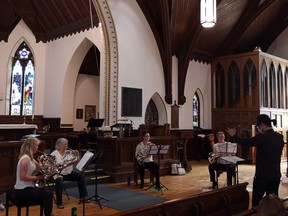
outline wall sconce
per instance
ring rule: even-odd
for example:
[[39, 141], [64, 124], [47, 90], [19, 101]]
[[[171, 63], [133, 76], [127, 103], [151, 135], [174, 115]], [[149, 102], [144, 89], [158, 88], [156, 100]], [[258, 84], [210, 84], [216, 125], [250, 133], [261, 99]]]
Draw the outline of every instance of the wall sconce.
[[203, 27], [208, 28], [209, 28], [213, 27], [216, 23], [216, 0], [201, 0], [200, 11], [200, 21]]

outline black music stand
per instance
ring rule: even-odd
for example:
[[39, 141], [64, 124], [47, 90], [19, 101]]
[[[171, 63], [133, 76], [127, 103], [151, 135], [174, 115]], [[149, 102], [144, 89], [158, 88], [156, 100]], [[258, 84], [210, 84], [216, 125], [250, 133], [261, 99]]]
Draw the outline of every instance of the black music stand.
[[[235, 176], [236, 174], [235, 179], [236, 177], [235, 181], [237, 185], [239, 182], [238, 170], [238, 166], [241, 162], [245, 161], [245, 159], [235, 156], [225, 156], [227, 157], [222, 157], [220, 158], [226, 162], [226, 172], [228, 172], [228, 170], [227, 165], [229, 164], [233, 164], [235, 167]], [[228, 179], [227, 180], [228, 182]]]
[[87, 128], [90, 128], [89, 133], [94, 133], [98, 132], [96, 130], [96, 128], [102, 127], [104, 120], [105, 119], [96, 119], [93, 118], [89, 119], [87, 126]]
[[[86, 200], [94, 200], [100, 207], [101, 210], [102, 208], [102, 204], [101, 206], [100, 200], [110, 201], [98, 195], [98, 177], [97, 168], [98, 170], [97, 163], [98, 161], [102, 156], [104, 152], [103, 150], [99, 151], [97, 151], [97, 137], [96, 135], [96, 140], [94, 136], [93, 136], [95, 133], [97, 136], [97, 131], [95, 128], [97, 128], [102, 127], [104, 120], [105, 119], [90, 119], [88, 123], [87, 127], [90, 127], [90, 130], [88, 136], [91, 135], [92, 135], [92, 141], [91, 139], [90, 141], [94, 142], [95, 146], [95, 152], [93, 157], [91, 160], [95, 165], [94, 170], [95, 168], [94, 173], [95, 179], [94, 186], [95, 188], [94, 195], [87, 199], [85, 199], [83, 203], [85, 203]], [[83, 216], [85, 215], [84, 204], [83, 205]], [[89, 137], [87, 138], [89, 139]]]
[[87, 200], [91, 200], [95, 199], [95, 200], [99, 205], [101, 210], [102, 208], [102, 207], [100, 203], [100, 200], [110, 201], [104, 198], [99, 196], [98, 193], [98, 181], [96, 180], [98, 180], [97, 176], [98, 178], [97, 171], [97, 162], [102, 156], [104, 152], [105, 151], [99, 151], [94, 154], [94, 156], [91, 161], [95, 163], [95, 188], [94, 195], [87, 199]]
[[[163, 196], [163, 192], [162, 188], [165, 188], [167, 191], [168, 189], [165, 185], [161, 183], [160, 178], [160, 155], [168, 154], [167, 153], [168, 151], [170, 146], [168, 145], [163, 145], [159, 144], [161, 145], [152, 145], [151, 148], [150, 153], [151, 155], [155, 155], [157, 154], [158, 163], [159, 171], [159, 180], [160, 188], [159, 188]], [[148, 190], [153, 187], [156, 188], [155, 181], [154, 182], [154, 183], [146, 189], [145, 190], [145, 191]]]
[[[97, 166], [97, 162], [102, 156], [104, 152], [103, 150], [98, 152], [97, 152], [93, 154], [93, 157], [91, 157], [84, 167], [86, 167], [82, 169], [87, 169], [88, 165], [92, 163], [96, 164], [95, 165], [95, 179], [94, 186], [95, 192], [94, 190], [94, 195], [89, 198], [83, 200], [83, 216], [85, 216], [85, 204], [87, 200], [90, 201], [95, 201], [100, 207], [101, 210], [102, 208], [102, 204], [101, 206], [100, 200], [110, 201], [104, 198], [99, 196], [98, 193], [98, 186]], [[85, 156], [84, 154], [83, 158]]]
[[[95, 154], [89, 151], [87, 151], [81, 159], [76, 166], [76, 170], [77, 169], [82, 172], [87, 169], [88, 165], [89, 163], [90, 165], [90, 161], [95, 157]], [[85, 206], [86, 200], [87, 199], [83, 198], [83, 216], [85, 216]]]

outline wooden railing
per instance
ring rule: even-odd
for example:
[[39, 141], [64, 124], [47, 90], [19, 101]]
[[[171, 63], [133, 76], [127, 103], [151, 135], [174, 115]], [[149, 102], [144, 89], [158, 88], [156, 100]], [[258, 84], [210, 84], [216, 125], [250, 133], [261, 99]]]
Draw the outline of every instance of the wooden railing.
[[[129, 173], [132, 177], [134, 173], [135, 155], [135, 151], [136, 145], [143, 139], [140, 137], [132, 137], [114, 138], [110, 138], [98, 137], [97, 144], [98, 145], [94, 147], [99, 151], [104, 151], [102, 158], [99, 159], [98, 163], [98, 167], [104, 169], [111, 177], [112, 182], [122, 182], [126, 180]], [[164, 155], [160, 155], [160, 175], [170, 174], [170, 166], [169, 161], [177, 159], [177, 146], [176, 142], [178, 137], [172, 136], [152, 136], [150, 141], [158, 145], [169, 145], [170, 147], [168, 153]], [[154, 161], [158, 161], [157, 155], [153, 157]]]

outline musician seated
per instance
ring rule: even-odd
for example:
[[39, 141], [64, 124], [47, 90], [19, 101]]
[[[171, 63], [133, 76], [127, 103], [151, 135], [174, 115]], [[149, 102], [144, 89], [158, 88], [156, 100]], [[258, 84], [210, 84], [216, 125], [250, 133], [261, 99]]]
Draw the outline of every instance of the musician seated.
[[[217, 143], [213, 145], [213, 149], [212, 158], [208, 158], [210, 163], [208, 167], [210, 176], [210, 182], [212, 182], [212, 189], [218, 188], [218, 183], [215, 179], [215, 171], [226, 171], [227, 173], [227, 186], [231, 186], [232, 184], [232, 178], [233, 174], [235, 171], [235, 165], [233, 164], [229, 164], [220, 157], [222, 157], [235, 155], [236, 151], [235, 148], [237, 149], [237, 146], [235, 147], [235, 144], [228, 142], [225, 141], [225, 135], [223, 131], [218, 131], [216, 138], [217, 136], [218, 143]], [[224, 152], [222, 149], [223, 145], [226, 149]], [[232, 151], [227, 151], [229, 148], [230, 150], [232, 146]]]
[[70, 150], [68, 148], [68, 140], [64, 138], [59, 138], [56, 142], [55, 146], [55, 150], [50, 154], [56, 157], [55, 158], [57, 163], [57, 164], [61, 165], [61, 170], [60, 175], [56, 176], [54, 176], [56, 195], [56, 200], [57, 208], [62, 209], [64, 208], [63, 201], [62, 203], [63, 184], [64, 181], [77, 181], [77, 183], [79, 194], [80, 199], [79, 203], [84, 201], [87, 195], [87, 191], [86, 187], [85, 176], [84, 172], [80, 172], [80, 171], [74, 169], [73, 166], [79, 162], [79, 153], [78, 151]]
[[19, 159], [17, 164], [16, 179], [14, 194], [18, 201], [29, 202], [31, 201], [31, 203], [36, 202], [42, 203], [44, 207], [44, 216], [55, 216], [52, 212], [53, 208], [53, 192], [46, 189], [34, 187], [35, 181], [43, 180], [43, 175], [33, 175], [33, 173], [41, 168], [39, 163], [35, 160], [33, 156], [36, 152], [40, 143], [40, 140], [36, 138], [31, 137], [26, 139], [22, 145], [20, 150]]
[[151, 143], [150, 140], [150, 135], [149, 133], [145, 133], [143, 137], [143, 141], [142, 141], [136, 146], [135, 155], [136, 158], [139, 164], [138, 168], [141, 182], [140, 186], [141, 190], [144, 186], [144, 177], [145, 169], [148, 169], [153, 172], [155, 179], [155, 185], [156, 189], [160, 190], [159, 172], [159, 168], [158, 164], [153, 161], [153, 155], [150, 154], [151, 146], [156, 144]]

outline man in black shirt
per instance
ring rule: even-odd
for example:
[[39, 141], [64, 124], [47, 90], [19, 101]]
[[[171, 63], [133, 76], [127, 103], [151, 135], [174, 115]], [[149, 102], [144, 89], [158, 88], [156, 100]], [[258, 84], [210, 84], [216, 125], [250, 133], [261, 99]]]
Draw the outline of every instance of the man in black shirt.
[[[283, 135], [280, 134], [274, 131], [271, 124], [270, 116], [263, 114], [257, 116], [257, 121], [256, 125], [258, 129], [259, 133], [255, 136], [251, 138], [244, 139], [236, 136], [236, 128], [229, 128], [226, 130], [229, 135], [233, 137], [233, 142], [243, 145], [247, 145], [257, 147], [256, 158], [256, 169], [253, 184], [252, 206], [258, 205], [264, 194], [274, 194], [278, 195], [278, 191], [280, 182], [281, 174], [281, 169], [280, 165], [281, 161], [281, 156], [284, 144]], [[276, 122], [273, 123], [276, 124]]]

